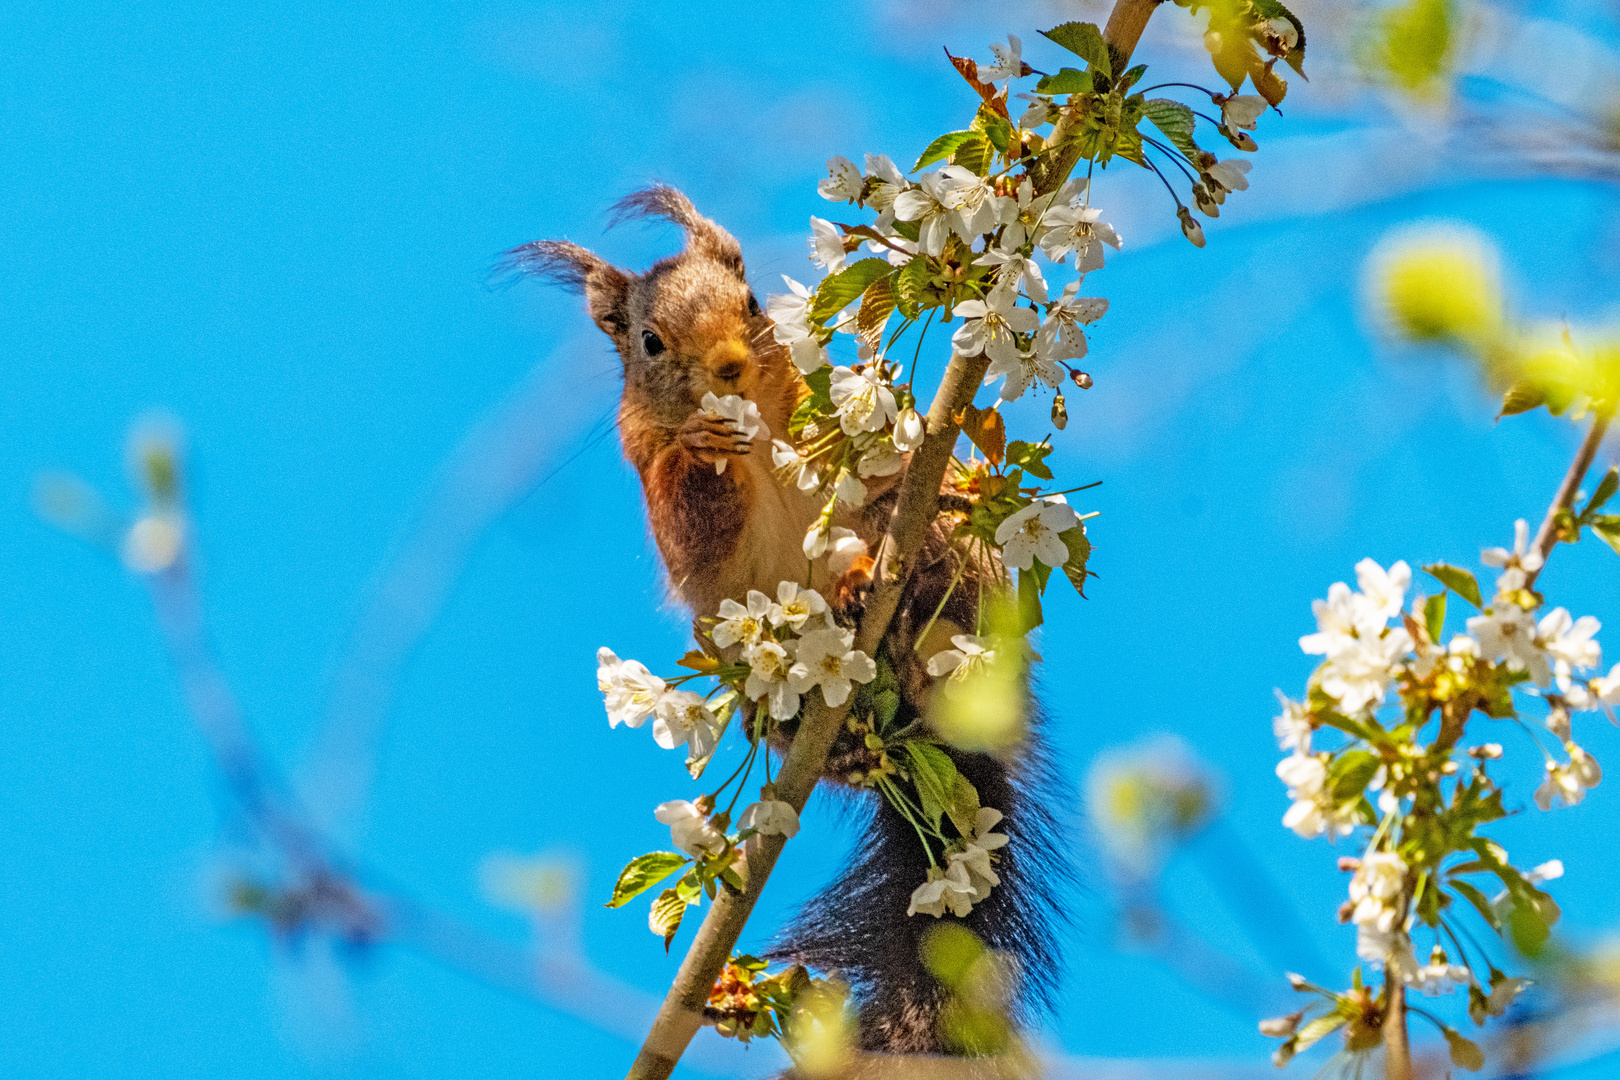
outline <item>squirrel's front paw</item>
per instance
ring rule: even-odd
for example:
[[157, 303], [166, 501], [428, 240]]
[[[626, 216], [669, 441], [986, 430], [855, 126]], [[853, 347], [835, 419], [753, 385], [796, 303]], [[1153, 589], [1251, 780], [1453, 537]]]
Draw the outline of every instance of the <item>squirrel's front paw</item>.
[[702, 462], [715, 464], [717, 472], [724, 471], [725, 463], [732, 458], [743, 457], [750, 453], [752, 440], [730, 420], [705, 411], [697, 411], [683, 424], [678, 433], [679, 440], [695, 458]]

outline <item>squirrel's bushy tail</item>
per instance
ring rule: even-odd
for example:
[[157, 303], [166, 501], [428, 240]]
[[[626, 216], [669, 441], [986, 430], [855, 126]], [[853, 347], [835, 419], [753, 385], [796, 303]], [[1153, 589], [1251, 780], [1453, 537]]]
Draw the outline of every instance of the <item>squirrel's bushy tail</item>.
[[[953, 916], [906, 915], [912, 891], [925, 881], [929, 862], [915, 829], [887, 801], [873, 793], [869, 798], [876, 808], [846, 870], [784, 929], [771, 956], [805, 964], [819, 973], [838, 976], [852, 987], [857, 1012], [862, 1050], [895, 1053], [949, 1053], [951, 1048], [940, 1039], [939, 1019], [949, 995], [922, 962], [921, 947], [927, 932]], [[995, 866], [1002, 883], [961, 922], [988, 947], [1013, 957], [1016, 970], [1011, 1019], [1021, 1021], [1049, 1006], [1058, 980], [1057, 942], [1066, 911], [1057, 883], [1073, 876], [1064, 872], [1060, 828], [1051, 808], [1065, 805], [1055, 771], [1039, 752], [1043, 742], [1033, 730], [1011, 766], [986, 754], [948, 750], [962, 774], [977, 787], [982, 805], [1002, 810], [1005, 818], [997, 828], [1009, 837]]]

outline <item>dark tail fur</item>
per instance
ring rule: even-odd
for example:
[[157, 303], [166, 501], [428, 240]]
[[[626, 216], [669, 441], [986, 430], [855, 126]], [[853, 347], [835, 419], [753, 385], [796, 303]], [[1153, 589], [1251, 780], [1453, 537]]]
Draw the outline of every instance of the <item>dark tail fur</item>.
[[[952, 916], [906, 915], [911, 892], [925, 880], [929, 862], [915, 829], [879, 795], [867, 794], [876, 809], [847, 869], [783, 931], [771, 955], [844, 980], [852, 989], [858, 1012], [861, 1049], [894, 1053], [950, 1053], [941, 1037], [938, 1021], [949, 995], [923, 964], [920, 947], [928, 931]], [[1032, 717], [1030, 734], [1010, 765], [986, 754], [949, 750], [961, 773], [977, 787], [982, 805], [1002, 810], [1005, 819], [997, 828], [1010, 837], [995, 867], [1002, 883], [962, 921], [986, 946], [1014, 958], [1016, 972], [1012, 1009], [1014, 1022], [1025, 1022], [1051, 1006], [1060, 971], [1057, 940], [1066, 918], [1060, 882], [1072, 877], [1064, 868], [1067, 853], [1053, 808], [1068, 804], [1055, 770], [1043, 754], [1038, 717]]]

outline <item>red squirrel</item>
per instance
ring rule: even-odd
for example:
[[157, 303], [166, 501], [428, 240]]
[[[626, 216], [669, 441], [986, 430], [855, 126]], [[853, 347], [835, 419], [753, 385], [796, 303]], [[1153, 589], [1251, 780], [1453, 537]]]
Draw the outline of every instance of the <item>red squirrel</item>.
[[[741, 600], [751, 589], [775, 596], [779, 582], [806, 579], [805, 534], [821, 513], [823, 500], [776, 475], [764, 433], [751, 439], [700, 406], [705, 394], [736, 395], [756, 404], [766, 430], [786, 440], [789, 420], [808, 389], [747, 282], [739, 243], [673, 188], [658, 185], [628, 196], [615, 207], [612, 224], [636, 217], [663, 217], [686, 231], [686, 249], [635, 275], [567, 241], [536, 241], [509, 252], [510, 267], [584, 294], [590, 317], [613, 342], [622, 360], [624, 385], [618, 420], [625, 454], [641, 478], [651, 529], [675, 596], [696, 616], [713, 615], [723, 599]], [[901, 1053], [962, 1052], [939, 1024], [949, 996], [923, 964], [920, 944], [935, 918], [907, 915], [908, 901], [930, 866], [911, 824], [883, 799], [862, 792], [875, 807], [868, 830], [839, 879], [804, 907], [769, 954], [845, 980], [855, 994], [862, 1049]], [[1056, 884], [1062, 848], [1056, 810], [1061, 793], [1033, 719], [1024, 745], [1009, 756], [948, 750], [959, 771], [977, 787], [983, 806], [1001, 809], [1010, 843], [998, 852], [1000, 885], [962, 921], [990, 947], [1014, 957], [1013, 1017], [1050, 1004], [1059, 973], [1056, 940], [1063, 909]], [[978, 620], [978, 582], [989, 568], [960, 565], [948, 538], [954, 521], [944, 512], [918, 559], [883, 647], [902, 687], [901, 722], [925, 721], [932, 685], [925, 659]], [[813, 560], [809, 585], [827, 595], [841, 623], [858, 625], [871, 559], [860, 560], [835, 582], [824, 560]], [[896, 485], [872, 485], [867, 505], [836, 520], [875, 550], [893, 510]], [[873, 766], [873, 751], [850, 729], [834, 745], [823, 778], [846, 784]], [[917, 630], [931, 624], [927, 640], [917, 649]]]

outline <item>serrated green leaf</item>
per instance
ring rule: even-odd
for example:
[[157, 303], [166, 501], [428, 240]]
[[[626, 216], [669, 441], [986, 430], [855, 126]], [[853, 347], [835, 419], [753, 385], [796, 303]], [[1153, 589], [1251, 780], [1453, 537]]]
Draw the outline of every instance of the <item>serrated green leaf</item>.
[[918, 793], [922, 810], [930, 825], [937, 829], [941, 818], [952, 800], [957, 772], [954, 762], [939, 747], [923, 742], [908, 742], [906, 747], [911, 764], [912, 779]]
[[1108, 77], [1112, 75], [1109, 51], [1100, 31], [1095, 24], [1083, 22], [1070, 22], [1041, 33], [1046, 37], [1084, 59], [1096, 70]]
[[612, 898], [605, 906], [610, 907], [619, 907], [659, 882], [688, 862], [686, 856], [672, 852], [653, 852], [632, 859], [622, 871], [614, 887]]
[[1443, 563], [1424, 565], [1423, 570], [1477, 608], [1483, 609], [1481, 592], [1476, 578], [1470, 571]]
[[976, 824], [976, 817], [981, 806], [979, 794], [975, 786], [958, 771], [955, 777], [951, 799], [946, 808], [947, 815], [960, 834], [965, 837], [973, 834]]
[[983, 176], [989, 173], [996, 158], [996, 148], [989, 138], [976, 132], [973, 138], [963, 142], [950, 154], [951, 163], [967, 169], [977, 175]]
[[901, 270], [897, 277], [898, 300], [903, 314], [910, 318], [916, 318], [922, 307], [928, 300], [926, 291], [930, 276], [928, 259], [925, 255], [919, 254], [909, 261]]
[[1426, 599], [1424, 606], [1425, 627], [1432, 642], [1439, 643], [1443, 630], [1447, 606], [1447, 593], [1443, 592]]
[[1059, 533], [1059, 538], [1063, 540], [1069, 552], [1069, 560], [1063, 567], [1065, 574], [1079, 593], [1084, 598], [1084, 584], [1088, 575], [1087, 568], [1091, 546], [1083, 526], [1077, 526]]
[[1022, 440], [1016, 440], [1007, 444], [1005, 451], [1005, 458], [1009, 465], [1017, 466], [1038, 478], [1049, 481], [1054, 478], [1050, 469], [1045, 463], [1045, 459], [1055, 449], [1048, 443], [1033, 444]]
[[687, 905], [698, 903], [703, 891], [703, 883], [702, 878], [695, 868], [688, 871], [676, 885], [675, 891]]
[[1620, 515], [1599, 515], [1594, 518], [1590, 526], [1595, 533], [1620, 555]]
[[910, 171], [914, 172], [934, 163], [945, 159], [966, 141], [978, 137], [979, 133], [972, 130], [965, 130], [947, 133], [936, 138], [929, 144]]
[[1546, 402], [1545, 392], [1534, 384], [1520, 383], [1512, 386], [1505, 392], [1497, 419], [1508, 416], [1517, 415], [1534, 410]]
[[666, 954], [681, 925], [688, 903], [678, 895], [677, 889], [665, 889], [654, 901], [649, 912], [649, 928], [653, 933], [663, 937]]
[[886, 260], [878, 258], [866, 258], [846, 267], [843, 271], [822, 280], [816, 288], [810, 310], [810, 320], [818, 325], [823, 324], [859, 297], [874, 281], [892, 272], [893, 268]]
[[1147, 100], [1143, 105], [1143, 115], [1179, 150], [1191, 159], [1196, 160], [1200, 150], [1194, 140], [1195, 116], [1188, 106], [1173, 100], [1160, 98]]
[[1131, 68], [1122, 76], [1121, 83], [1122, 88], [1127, 90], [1138, 82], [1147, 69], [1147, 65], [1143, 64], [1139, 64]]
[[896, 279], [898, 275], [897, 271], [879, 278], [870, 284], [861, 295], [861, 302], [857, 315], [856, 324], [858, 334], [870, 340], [880, 335], [885, 322], [897, 306]]
[[1065, 67], [1055, 74], [1044, 76], [1038, 81], [1035, 93], [1043, 95], [1083, 94], [1093, 92], [1093, 80], [1090, 72], [1078, 69]]

